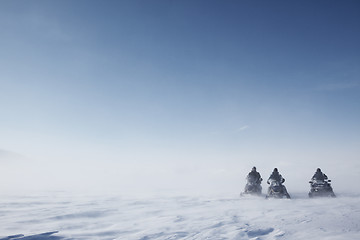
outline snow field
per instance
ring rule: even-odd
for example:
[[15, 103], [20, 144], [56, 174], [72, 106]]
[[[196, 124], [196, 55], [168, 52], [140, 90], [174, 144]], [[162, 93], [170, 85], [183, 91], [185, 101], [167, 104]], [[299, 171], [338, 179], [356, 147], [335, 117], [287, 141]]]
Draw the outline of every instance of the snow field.
[[[74, 239], [78, 240], [105, 239], [119, 239], [140, 240], [153, 239], [157, 240], [174, 239], [273, 239], [360, 239], [360, 215], [359, 196], [340, 196], [334, 199], [330, 198], [310, 199], [300, 194], [292, 194], [293, 199], [272, 199], [266, 200], [262, 197], [191, 197], [185, 196], [179, 197], [145, 198], [126, 198], [114, 196], [101, 197], [69, 196], [2, 197], [0, 201], [0, 240], [9, 239], [7, 236], [21, 234], [28, 236], [38, 235], [34, 238], [18, 236], [10, 239], [41, 239], [47, 240], [54, 239]], [[58, 231], [58, 233], [44, 235], [40, 238], [38, 234], [44, 233]]]

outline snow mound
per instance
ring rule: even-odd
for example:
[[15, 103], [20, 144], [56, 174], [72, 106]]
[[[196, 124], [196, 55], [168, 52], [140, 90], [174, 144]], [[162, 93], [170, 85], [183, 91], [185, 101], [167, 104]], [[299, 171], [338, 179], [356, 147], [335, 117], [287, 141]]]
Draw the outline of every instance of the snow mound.
[[33, 235], [29, 236], [25, 236], [22, 234], [14, 235], [3, 238], [0, 239], [1, 240], [58, 240], [62, 239], [62, 237], [56, 236], [51, 236], [56, 233], [58, 232], [56, 231], [52, 232], [50, 232]]

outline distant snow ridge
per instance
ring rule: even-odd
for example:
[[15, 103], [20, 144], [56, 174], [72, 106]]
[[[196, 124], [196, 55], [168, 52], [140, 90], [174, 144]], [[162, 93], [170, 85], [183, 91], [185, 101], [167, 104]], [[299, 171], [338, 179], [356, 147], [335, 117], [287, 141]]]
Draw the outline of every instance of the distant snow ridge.
[[113, 239], [142, 240], [209, 239], [252, 240], [325, 239], [360, 239], [360, 213], [359, 196], [340, 196], [336, 198], [309, 199], [294, 194], [294, 199], [277, 199], [267, 200], [257, 197], [236, 198], [196, 197], [174, 197], [143, 199], [128, 199], [120, 197], [82, 197], [66, 196], [46, 197], [42, 196], [34, 197], [9, 197], [0, 199], [0, 233], [5, 234], [0, 240], [108, 240]]

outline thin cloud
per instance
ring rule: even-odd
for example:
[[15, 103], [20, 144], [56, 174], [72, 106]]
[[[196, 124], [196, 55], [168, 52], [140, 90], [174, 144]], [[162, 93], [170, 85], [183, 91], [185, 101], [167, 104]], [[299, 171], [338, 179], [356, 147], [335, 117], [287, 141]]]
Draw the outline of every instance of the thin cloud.
[[250, 128], [248, 125], [245, 125], [241, 127], [236, 130], [236, 132], [241, 132], [246, 130]]

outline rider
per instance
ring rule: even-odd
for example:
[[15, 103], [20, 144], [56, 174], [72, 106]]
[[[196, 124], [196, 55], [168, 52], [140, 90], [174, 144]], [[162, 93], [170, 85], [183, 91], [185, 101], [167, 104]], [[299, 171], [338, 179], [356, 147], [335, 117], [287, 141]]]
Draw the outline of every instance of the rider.
[[256, 171], [256, 167], [254, 166], [247, 176], [247, 179], [257, 183], [258, 184], [260, 184], [262, 180], [260, 173]]
[[[274, 168], [273, 172], [272, 173], [267, 181], [268, 184], [270, 184], [270, 181], [275, 181], [279, 182], [282, 187], [283, 191], [287, 198], [290, 198], [290, 196], [287, 191], [286, 187], [283, 185], [281, 184], [285, 182], [285, 180], [279, 173], [277, 168]], [[268, 190], [268, 196], [270, 191], [270, 186]]]
[[317, 169], [311, 180], [314, 181], [318, 180], [320, 181], [324, 181], [328, 179], [328, 177], [323, 173], [322, 172], [320, 168], [317, 168]]
[[[262, 189], [261, 184], [260, 186], [262, 179], [260, 173], [256, 171], [256, 167], [254, 166], [247, 176], [247, 181], [248, 181], [245, 187], [245, 192], [253, 192], [255, 190], [255, 192], [260, 193], [261, 193]], [[255, 189], [252, 190], [248, 188], [255, 183]]]
[[335, 195], [331, 186], [329, 182], [331, 181], [327, 179], [329, 178], [322, 172], [320, 168], [317, 168], [316, 172], [315, 173], [311, 179], [309, 183], [311, 184], [311, 189], [309, 195], [309, 197], [311, 193], [314, 192], [317, 185], [318, 184], [317, 181], [324, 184], [326, 191], [331, 193], [330, 196], [335, 197]]

